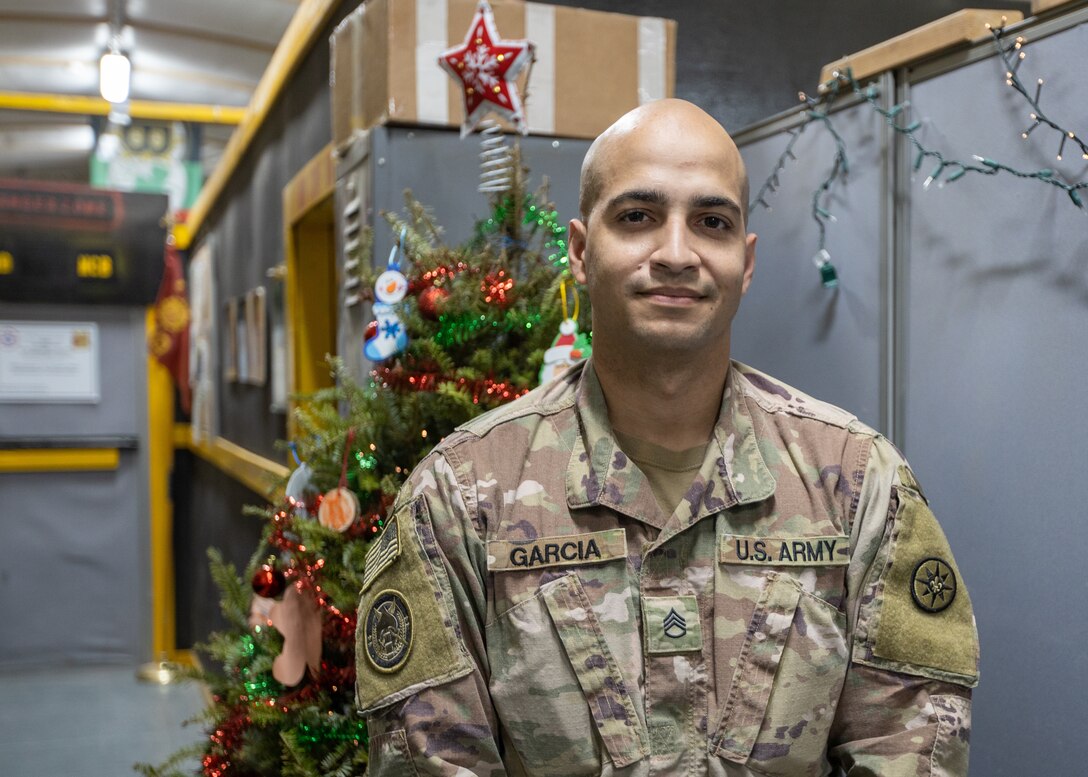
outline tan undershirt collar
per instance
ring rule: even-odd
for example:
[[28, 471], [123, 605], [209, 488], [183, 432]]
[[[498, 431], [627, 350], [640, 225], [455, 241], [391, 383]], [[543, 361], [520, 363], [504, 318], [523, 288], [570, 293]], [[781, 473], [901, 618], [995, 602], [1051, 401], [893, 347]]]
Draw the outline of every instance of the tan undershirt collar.
[[676, 451], [612, 430], [615, 438], [621, 449], [639, 468], [646, 476], [659, 505], [667, 515], [671, 515], [690, 487], [703, 462], [706, 449], [705, 445], [681, 451]]

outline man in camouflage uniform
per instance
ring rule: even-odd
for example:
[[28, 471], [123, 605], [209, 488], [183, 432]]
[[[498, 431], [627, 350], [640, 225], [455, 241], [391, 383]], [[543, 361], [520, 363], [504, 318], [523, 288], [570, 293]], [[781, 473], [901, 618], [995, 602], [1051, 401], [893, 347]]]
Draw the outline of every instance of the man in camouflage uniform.
[[371, 775], [829, 775], [965, 775], [967, 767], [971, 688], [976, 684], [978, 649], [971, 605], [946, 540], [906, 462], [889, 442], [851, 416], [728, 358], [731, 321], [752, 277], [756, 236], [746, 233], [747, 178], [737, 148], [719, 124], [692, 104], [668, 99], [632, 111], [593, 143], [582, 169], [582, 219], [570, 222], [570, 266], [593, 300], [594, 357], [520, 400], [474, 420], [442, 442], [412, 474], [366, 564], [358, 636], [358, 704], [368, 718]]

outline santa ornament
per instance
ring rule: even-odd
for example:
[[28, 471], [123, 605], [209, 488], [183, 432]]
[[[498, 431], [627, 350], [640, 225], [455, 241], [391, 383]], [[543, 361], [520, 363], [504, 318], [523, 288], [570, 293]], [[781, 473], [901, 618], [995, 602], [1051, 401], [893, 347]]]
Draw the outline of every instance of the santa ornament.
[[480, 0], [463, 43], [444, 52], [439, 58], [439, 64], [461, 85], [464, 107], [464, 121], [461, 128], [462, 137], [474, 131], [485, 116], [493, 112], [510, 122], [519, 133], [528, 134], [516, 81], [517, 77], [534, 56], [534, 45], [527, 40], [502, 40], [496, 28], [492, 10], [487, 0]]
[[549, 381], [566, 368], [586, 359], [591, 355], [592, 348], [588, 335], [579, 332], [577, 322], [579, 307], [577, 292], [571, 283], [573, 298], [573, 312], [568, 312], [567, 292], [565, 292], [570, 279], [564, 281], [560, 287], [564, 316], [559, 327], [559, 333], [553, 342], [551, 347], [545, 351], [543, 362], [539, 375], [539, 380], [541, 384]]

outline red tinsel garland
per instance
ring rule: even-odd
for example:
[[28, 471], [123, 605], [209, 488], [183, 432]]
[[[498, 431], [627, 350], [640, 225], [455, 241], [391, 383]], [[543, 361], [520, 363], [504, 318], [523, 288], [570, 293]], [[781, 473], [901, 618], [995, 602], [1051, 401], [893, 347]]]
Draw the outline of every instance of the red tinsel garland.
[[468, 393], [472, 396], [474, 404], [478, 404], [482, 398], [504, 402], [515, 399], [529, 392], [529, 388], [516, 386], [512, 383], [486, 378], [472, 381], [465, 378], [445, 375], [438, 371], [408, 370], [398, 365], [393, 367], [379, 367], [372, 372], [372, 377], [385, 387], [402, 390], [436, 391], [441, 384], [453, 384], [459, 389]]
[[242, 746], [245, 733], [252, 724], [247, 705], [239, 704], [231, 707], [227, 717], [219, 723], [214, 731], [209, 734], [209, 739], [213, 745], [213, 751], [204, 755], [202, 759], [204, 777], [224, 777], [231, 772], [231, 757]]

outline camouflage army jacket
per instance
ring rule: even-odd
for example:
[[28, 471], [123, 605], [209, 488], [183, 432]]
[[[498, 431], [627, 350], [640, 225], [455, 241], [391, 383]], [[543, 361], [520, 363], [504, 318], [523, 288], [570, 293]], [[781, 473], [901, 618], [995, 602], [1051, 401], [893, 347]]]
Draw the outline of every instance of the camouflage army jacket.
[[357, 634], [357, 703], [369, 720], [369, 775], [828, 775], [837, 772], [885, 777], [967, 774], [971, 687], [977, 683], [978, 645], [971, 604], [944, 536], [908, 467], [893, 446], [853, 417], [735, 362], [728, 377], [719, 419], [699, 473], [673, 515], [663, 514], [645, 477], [616, 445], [593, 366], [577, 367], [520, 400], [476, 419], [445, 439], [413, 473], [366, 560]]

